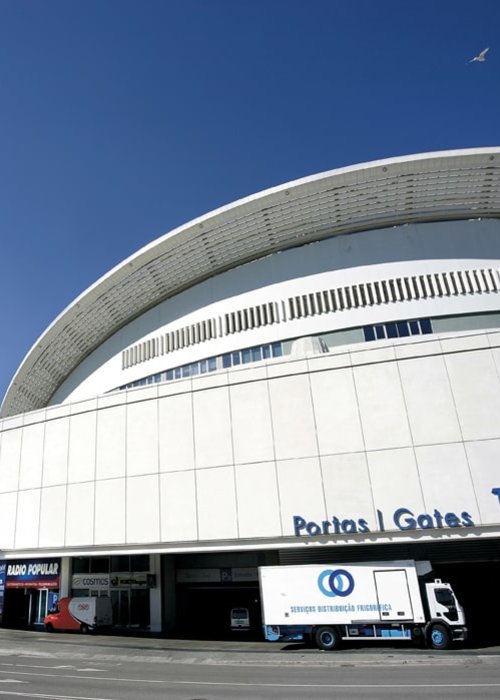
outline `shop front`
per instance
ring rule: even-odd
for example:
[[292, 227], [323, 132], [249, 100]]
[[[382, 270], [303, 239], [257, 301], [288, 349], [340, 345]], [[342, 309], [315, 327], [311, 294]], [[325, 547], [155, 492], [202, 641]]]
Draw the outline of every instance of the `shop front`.
[[3, 612], [2, 621], [5, 626], [14, 627], [27, 627], [39, 625], [43, 625], [43, 620], [49, 609], [53, 607], [59, 596], [61, 559], [17, 560], [4, 562], [6, 566], [5, 577], [5, 594], [3, 600]]
[[156, 574], [151, 570], [150, 555], [122, 555], [109, 557], [79, 557], [72, 560], [71, 595], [76, 596], [110, 596], [113, 610], [113, 625], [122, 628], [151, 629], [151, 613], [150, 602], [151, 590], [156, 587]]

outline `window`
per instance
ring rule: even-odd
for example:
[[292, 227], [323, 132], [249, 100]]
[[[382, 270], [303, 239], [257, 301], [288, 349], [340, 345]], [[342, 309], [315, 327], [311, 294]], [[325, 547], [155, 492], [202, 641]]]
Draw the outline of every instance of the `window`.
[[73, 558], [72, 563], [72, 567], [73, 573], [79, 574], [90, 573], [90, 557], [78, 557], [77, 558]]
[[130, 565], [130, 555], [117, 555], [111, 557], [111, 571], [114, 573], [127, 572], [131, 572]]
[[420, 319], [419, 324], [420, 322], [421, 333], [424, 334], [432, 334], [432, 328], [430, 319]]
[[455, 601], [454, 597], [452, 593], [449, 589], [444, 588], [442, 589], [435, 589], [435, 593], [436, 601], [441, 604], [445, 606], [455, 606]]
[[401, 322], [397, 322], [396, 324], [398, 335], [398, 337], [405, 337], [410, 335], [410, 330], [409, 332], [408, 324], [405, 320]]
[[90, 557], [90, 573], [109, 573], [109, 569], [110, 563], [109, 557]]
[[150, 563], [148, 554], [140, 554], [138, 555], [130, 555], [130, 572], [150, 572]]
[[390, 322], [369, 326], [363, 327], [364, 338], [366, 342], [372, 341], [376, 339], [395, 338], [407, 337], [411, 335], [416, 335], [431, 334], [433, 331], [430, 319], [418, 319], [420, 320]]
[[392, 322], [385, 324], [386, 332], [388, 338], [393, 338], [398, 337], [398, 333], [396, 325], [396, 323]]
[[241, 352], [242, 360], [243, 364], [250, 363], [252, 360], [251, 351], [250, 349], [246, 349]]
[[365, 326], [363, 329], [365, 342], [366, 341], [371, 341], [375, 340], [375, 334], [374, 327], [372, 326]]

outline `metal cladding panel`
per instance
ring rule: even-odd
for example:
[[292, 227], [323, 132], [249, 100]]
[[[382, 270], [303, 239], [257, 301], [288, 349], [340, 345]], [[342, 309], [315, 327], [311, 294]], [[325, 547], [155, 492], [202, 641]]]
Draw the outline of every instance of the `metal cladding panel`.
[[283, 565], [320, 563], [355, 562], [367, 560], [407, 559], [412, 558], [416, 560], [431, 560], [435, 565], [448, 564], [466, 561], [473, 562], [487, 562], [500, 560], [500, 540], [493, 538], [475, 539], [450, 542], [443, 541], [435, 542], [409, 542], [389, 544], [381, 543], [375, 546], [359, 544], [330, 547], [279, 550], [279, 562]]

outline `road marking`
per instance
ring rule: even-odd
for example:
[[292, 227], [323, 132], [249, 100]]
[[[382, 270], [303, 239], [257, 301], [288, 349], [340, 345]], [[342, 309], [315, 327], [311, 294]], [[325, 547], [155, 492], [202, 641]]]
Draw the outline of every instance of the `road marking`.
[[62, 669], [73, 670], [80, 672], [106, 672], [106, 670], [104, 669], [93, 668], [89, 667], [79, 668], [73, 665], [61, 665], [53, 666], [55, 665], [46, 666], [48, 665], [16, 664], [11, 664], [16, 668], [26, 668], [43, 669], [58, 670]]
[[23, 681], [16, 679], [0, 679], [0, 683], [19, 683], [23, 684], [27, 683], [27, 681]]
[[[355, 689], [364, 688], [410, 688], [433, 687], [498, 687], [500, 684], [456, 684], [452, 686], [441, 684], [434, 685], [428, 684], [417, 685], [411, 684], [405, 686], [400, 684], [375, 686], [371, 685], [329, 685], [307, 686], [303, 685], [297, 686], [289, 684], [247, 684], [225, 683], [207, 683], [206, 685], [221, 685], [243, 686], [241, 685], [268, 687], [291, 687], [289, 688], [302, 687], [337, 688], [342, 689], [351, 688]], [[0, 690], [0, 696], [5, 695], [12, 697], [42, 698], [46, 700], [114, 700], [116, 699], [90, 696], [54, 695], [56, 694], [9, 691], [4, 691]], [[165, 682], [171, 684], [176, 684], [176, 682]], [[180, 682], [183, 684], [191, 684], [188, 682]], [[200, 683], [194, 683], [194, 685], [200, 685]]]
[[38, 698], [43, 698], [51, 700], [115, 700], [111, 698], [85, 697], [81, 696], [74, 696], [47, 694], [42, 694], [28, 693], [9, 691], [0, 691], [0, 695], [5, 695], [21, 697]]
[[[404, 684], [400, 683], [386, 684], [369, 683], [361, 684], [330, 684], [272, 683], [232, 682], [167, 680], [139, 679], [85, 676], [85, 680], [97, 680], [105, 682], [117, 682], [135, 684], [152, 684], [175, 685], [202, 686], [277, 688], [305, 688], [346, 689], [403, 688], [489, 688], [500, 687], [500, 683], [434, 683]], [[63, 679], [75, 679], [82, 680], [82, 676], [66, 674], [48, 674], [25, 672], [10, 670], [11, 673], [25, 676], [52, 677]], [[91, 700], [110, 700], [106, 699], [92, 698]], [[67, 697], [65, 696], [47, 696], [51, 697]], [[89, 700], [85, 697], [80, 700]], [[2, 671], [0, 673], [8, 673]]]
[[[33, 676], [42, 678], [47, 677], [62, 679], [95, 680], [102, 681], [117, 682], [160, 684], [170, 683], [162, 679], [158, 680], [146, 679], [135, 679], [117, 678], [86, 676], [67, 674], [43, 673], [39, 673], [23, 671], [18, 671], [14, 669], [9, 669], [9, 671], [4, 671], [0, 670], [0, 674], [5, 673], [13, 673], [17, 675], [28, 676]], [[179, 681], [179, 683], [184, 683], [183, 681]]]

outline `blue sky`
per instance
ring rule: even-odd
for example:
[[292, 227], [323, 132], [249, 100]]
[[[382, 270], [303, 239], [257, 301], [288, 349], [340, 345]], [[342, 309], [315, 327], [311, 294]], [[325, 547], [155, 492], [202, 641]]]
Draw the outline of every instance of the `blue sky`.
[[[0, 397], [28, 350], [49, 324], [75, 297], [120, 261], [150, 241], [197, 216], [249, 194], [300, 177], [354, 163], [416, 152], [500, 144], [500, 4], [499, 0], [141, 0], [0, 0]], [[491, 48], [484, 63], [466, 63], [486, 46]]]

